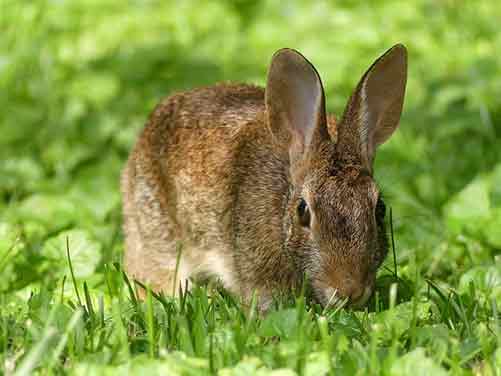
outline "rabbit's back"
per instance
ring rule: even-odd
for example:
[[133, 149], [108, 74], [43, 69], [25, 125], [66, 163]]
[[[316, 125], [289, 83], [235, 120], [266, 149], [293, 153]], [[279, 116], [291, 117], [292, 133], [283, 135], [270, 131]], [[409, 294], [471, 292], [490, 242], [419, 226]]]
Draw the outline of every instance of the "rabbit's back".
[[244, 143], [248, 141], [248, 133], [262, 133], [257, 128], [264, 128], [264, 124], [259, 121], [264, 113], [264, 89], [254, 86], [231, 84], [221, 84], [177, 94], [166, 99], [154, 112], [143, 134], [147, 144], [151, 148], [150, 155], [156, 160], [149, 160], [151, 164], [159, 163], [159, 172], [163, 177], [164, 186], [172, 193], [171, 203], [176, 205], [175, 212], [182, 228], [192, 237], [204, 242], [210, 241], [220, 231], [214, 231], [214, 226], [219, 227], [225, 225], [227, 221], [221, 221], [223, 215], [230, 212], [231, 199], [236, 159]]
[[200, 88], [175, 94], [167, 98], [157, 106], [152, 115], [149, 127], [157, 128], [160, 132], [167, 128], [201, 128], [205, 129], [216, 128], [234, 128], [255, 120], [258, 113], [264, 112], [264, 89], [257, 86], [242, 84], [223, 84]]
[[249, 139], [259, 138], [266, 131], [264, 121], [264, 89], [255, 86], [222, 84], [177, 94], [167, 98], [154, 110], [133, 151], [122, 176], [122, 187], [124, 202], [126, 244], [125, 267], [134, 278], [151, 283], [154, 288], [166, 290], [176, 258], [177, 245], [182, 240], [183, 252], [179, 279], [184, 279], [183, 270], [190, 271], [190, 277], [194, 274], [217, 274], [230, 289], [234, 286], [232, 246], [232, 221], [236, 181], [235, 166], [239, 154]]

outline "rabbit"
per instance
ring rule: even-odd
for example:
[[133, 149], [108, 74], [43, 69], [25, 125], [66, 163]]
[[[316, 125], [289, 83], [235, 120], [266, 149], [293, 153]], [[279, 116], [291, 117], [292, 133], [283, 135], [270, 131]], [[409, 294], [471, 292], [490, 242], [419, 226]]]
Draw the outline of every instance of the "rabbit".
[[320, 77], [313, 65], [295, 49], [279, 49], [272, 57], [265, 88], [251, 85], [224, 83], [175, 94], [165, 99], [155, 108], [130, 155], [121, 177], [125, 241], [124, 268], [129, 276], [151, 287], [152, 291], [174, 294], [191, 280], [217, 278], [227, 290], [248, 302], [257, 293], [259, 307], [266, 310], [277, 293], [292, 291], [306, 279], [311, 287], [314, 301], [326, 307], [340, 299], [355, 307], [363, 306], [374, 290], [376, 272], [387, 254], [388, 244], [384, 221], [385, 205], [373, 177], [373, 163], [377, 147], [389, 139], [399, 125], [404, 99], [407, 75], [407, 50], [398, 43], [376, 60], [364, 74], [350, 97], [341, 120], [337, 124], [334, 116], [326, 113], [324, 91]]

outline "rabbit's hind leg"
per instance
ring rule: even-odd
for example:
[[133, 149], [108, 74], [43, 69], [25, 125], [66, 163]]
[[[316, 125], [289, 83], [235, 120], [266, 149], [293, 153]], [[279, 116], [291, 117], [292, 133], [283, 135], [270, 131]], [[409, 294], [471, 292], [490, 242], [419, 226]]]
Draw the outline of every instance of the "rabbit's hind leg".
[[[124, 225], [126, 246], [125, 259], [125, 268], [129, 277], [151, 287], [154, 292], [162, 292], [168, 295], [177, 294], [181, 285], [184, 290], [191, 273], [191, 268], [182, 254], [178, 263], [179, 242], [177, 225], [167, 209], [167, 194], [158, 181], [158, 176], [151, 169], [145, 173], [139, 174], [138, 171], [145, 171], [145, 168], [135, 168], [136, 161], [130, 160], [122, 178], [122, 187], [124, 198], [124, 208], [125, 220]], [[139, 289], [142, 297], [145, 293], [144, 289]]]

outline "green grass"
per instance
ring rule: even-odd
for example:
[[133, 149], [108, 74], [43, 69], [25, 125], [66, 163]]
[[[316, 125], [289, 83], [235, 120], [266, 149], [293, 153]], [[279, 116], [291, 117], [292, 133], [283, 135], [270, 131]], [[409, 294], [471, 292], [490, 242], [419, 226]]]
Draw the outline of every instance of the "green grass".
[[[501, 58], [500, 7], [496, 0], [456, 1], [411, 0], [343, 1], [232, 1], [32, 1], [0, 0], [0, 303], [0, 367], [2, 374], [134, 374], [199, 375], [302, 374], [393, 375], [470, 374], [501, 375]], [[214, 286], [198, 286], [178, 299], [150, 294], [144, 302], [136, 300], [136, 286], [124, 278], [120, 265], [123, 250], [118, 175], [136, 136], [154, 105], [172, 91], [228, 80], [263, 84], [271, 55], [276, 49], [287, 46], [299, 49], [316, 65], [325, 83], [328, 108], [339, 114], [359, 77], [377, 56], [398, 41], [409, 48], [409, 78], [405, 108], [399, 131], [378, 153], [375, 171], [392, 213], [395, 259], [391, 253], [378, 275], [376, 294], [365, 311], [323, 310], [299, 294], [280, 300], [266, 317]]]

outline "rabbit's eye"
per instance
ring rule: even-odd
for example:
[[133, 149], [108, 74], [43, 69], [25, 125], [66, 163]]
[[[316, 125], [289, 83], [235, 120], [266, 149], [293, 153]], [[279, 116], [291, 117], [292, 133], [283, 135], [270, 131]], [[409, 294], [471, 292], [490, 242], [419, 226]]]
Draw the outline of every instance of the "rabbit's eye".
[[310, 225], [310, 220], [311, 218], [309, 209], [307, 204], [305, 200], [301, 198], [297, 209], [300, 224], [304, 227], [309, 227]]
[[386, 206], [381, 197], [379, 197], [376, 206], [376, 216], [382, 218], [384, 218], [386, 213]]

